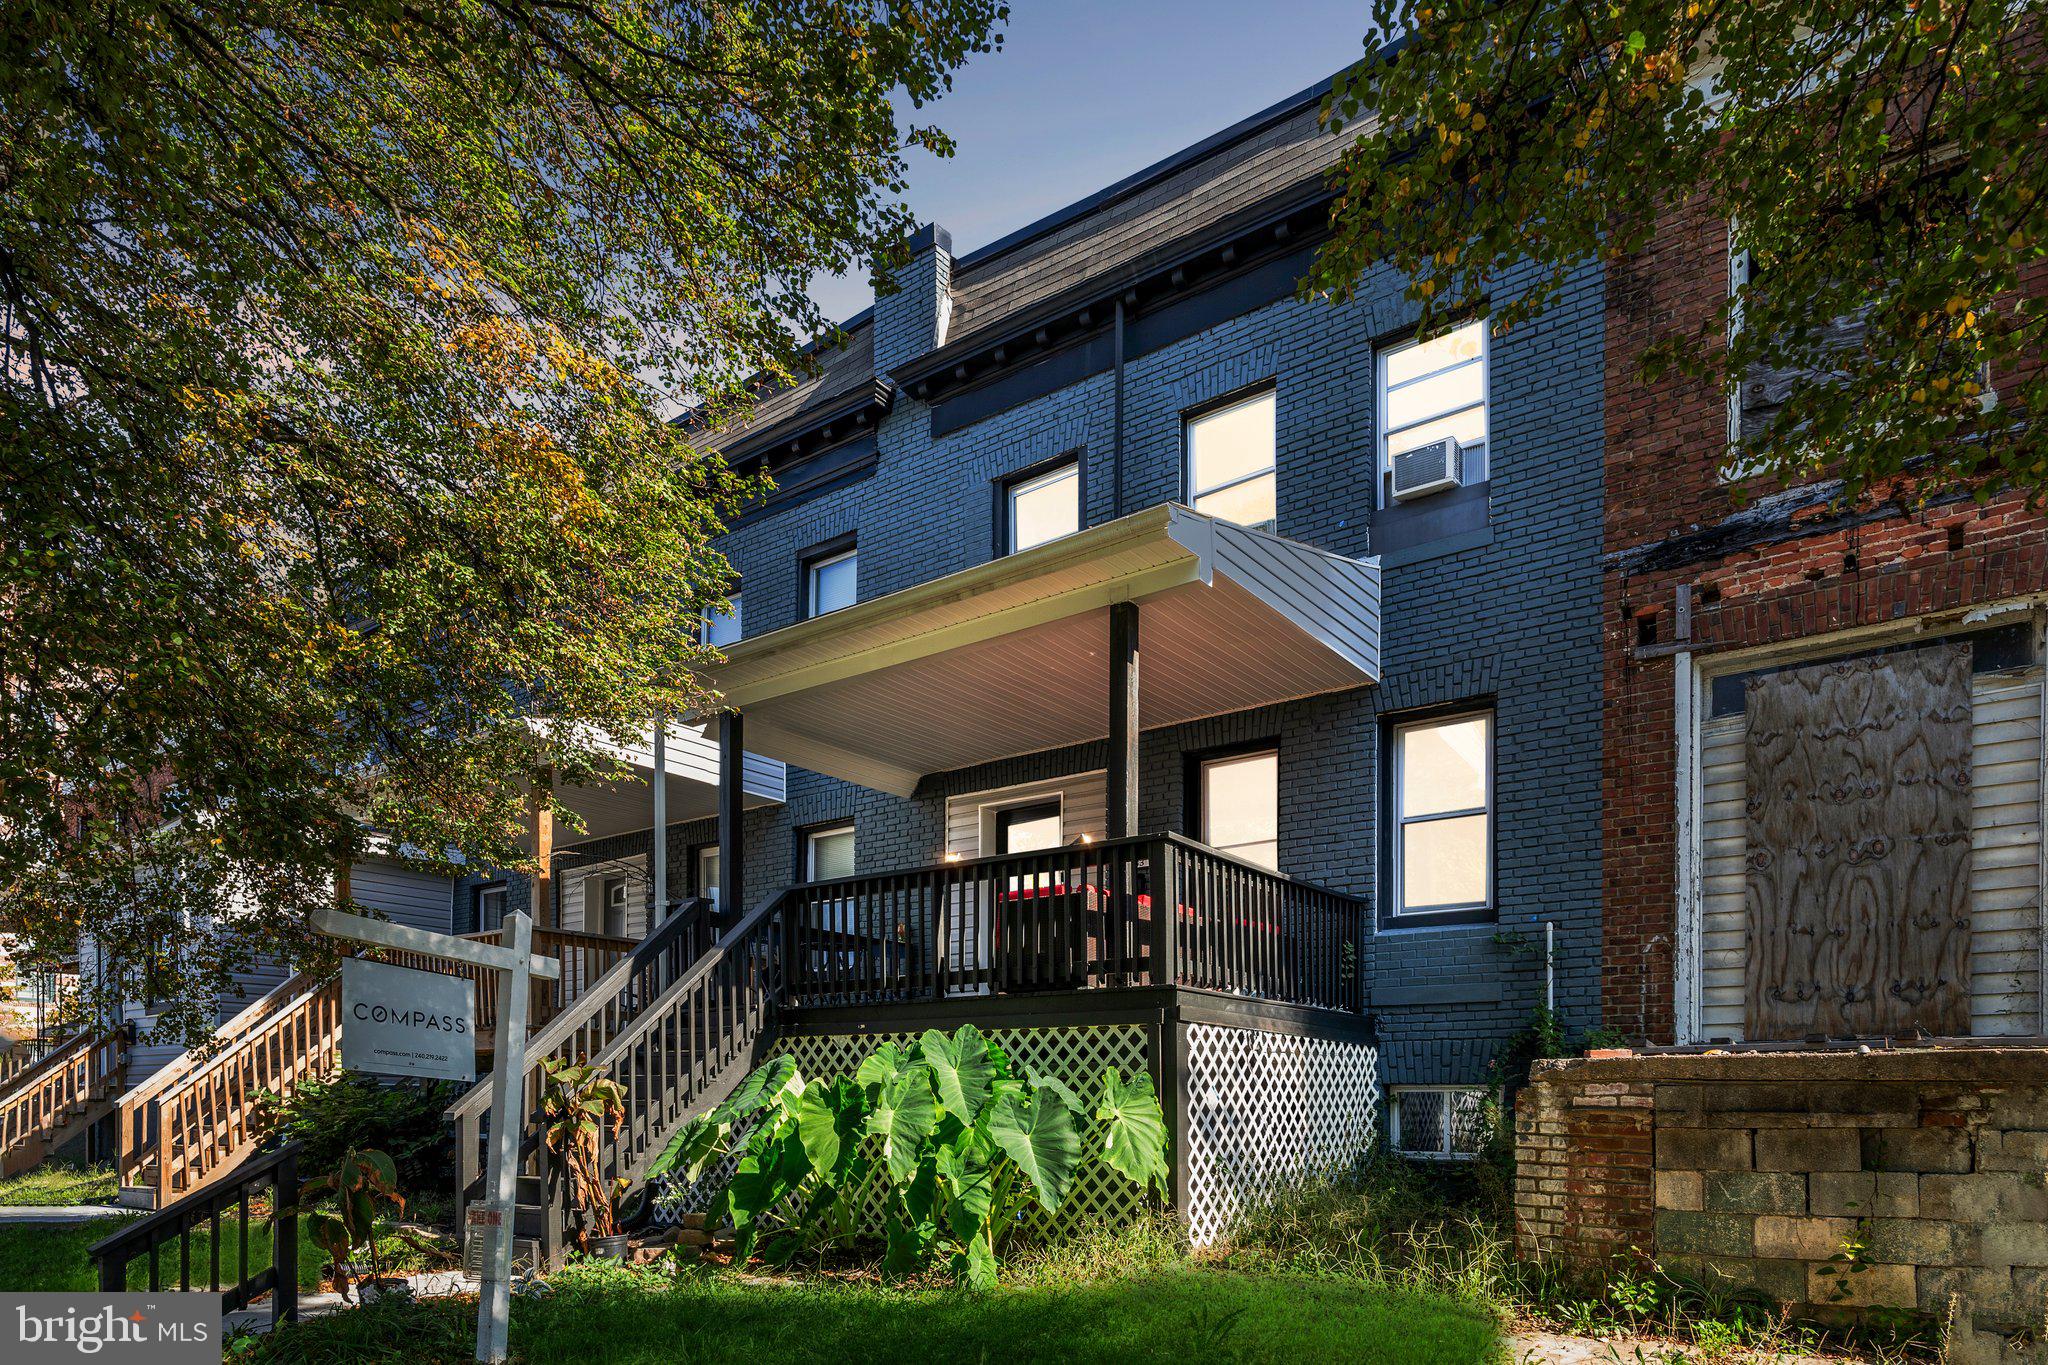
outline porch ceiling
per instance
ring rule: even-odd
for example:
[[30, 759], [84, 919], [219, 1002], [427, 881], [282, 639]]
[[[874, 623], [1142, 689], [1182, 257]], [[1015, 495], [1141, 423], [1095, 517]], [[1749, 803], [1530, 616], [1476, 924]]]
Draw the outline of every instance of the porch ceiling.
[[1140, 724], [1150, 728], [1373, 683], [1378, 675], [1380, 582], [1377, 560], [1353, 560], [1166, 504], [1042, 546], [734, 645], [706, 679], [745, 715], [749, 750], [868, 786], [907, 796], [923, 775], [1105, 737], [1109, 718], [1108, 605], [1123, 600], [1140, 604]]
[[[560, 831], [564, 842], [579, 842], [652, 827], [653, 734], [651, 728], [626, 745], [596, 733], [585, 737], [590, 746], [630, 766], [632, 775], [613, 781], [582, 786], [559, 786], [556, 796], [585, 822], [587, 832]], [[718, 743], [702, 724], [677, 723], [669, 725], [666, 748], [667, 817], [672, 824], [715, 815], [717, 805]], [[747, 809], [779, 803], [785, 796], [784, 764], [754, 752], [747, 752], [743, 769], [744, 800]]]

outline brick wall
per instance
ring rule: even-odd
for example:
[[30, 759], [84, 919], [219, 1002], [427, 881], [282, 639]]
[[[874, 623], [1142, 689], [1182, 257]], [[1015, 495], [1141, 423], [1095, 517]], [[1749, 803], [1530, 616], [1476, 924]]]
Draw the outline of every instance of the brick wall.
[[[1379, 934], [1366, 955], [1386, 1079], [1398, 1083], [1481, 1082], [1493, 1052], [1543, 998], [1542, 923], [1557, 923], [1558, 1006], [1574, 1028], [1598, 1023], [1600, 401], [1602, 284], [1598, 269], [1584, 269], [1545, 318], [1496, 340], [1491, 357], [1491, 506], [1484, 542], [1445, 546], [1384, 570], [1383, 681], [1376, 687], [1149, 732], [1142, 737], [1142, 820], [1147, 829], [1183, 828], [1183, 755], [1193, 750], [1270, 737], [1281, 747], [1281, 870], [1368, 897], [1377, 890], [1381, 725], [1390, 712], [1464, 701], [1498, 708], [1497, 923]], [[1376, 347], [1414, 324], [1395, 273], [1381, 269], [1343, 305], [1279, 298], [1130, 360], [1126, 377], [1124, 476], [1127, 512], [1181, 496], [1183, 411], [1252, 383], [1275, 384], [1279, 532], [1344, 554], [1368, 553], [1372, 543]], [[742, 525], [720, 544], [743, 579], [749, 633], [769, 632], [798, 618], [798, 551], [850, 531], [859, 533], [859, 595], [867, 599], [985, 562], [994, 551], [994, 480], [1053, 455], [1080, 452], [1089, 525], [1113, 516], [1113, 379], [1104, 372], [936, 437], [926, 405], [902, 394], [880, 428], [873, 476]], [[929, 864], [942, 855], [946, 796], [1105, 766], [1103, 745], [1089, 745], [932, 777], [907, 801], [792, 769], [786, 807], [748, 818], [749, 897], [766, 898], [791, 879], [794, 828], [828, 819], [854, 818], [861, 870]], [[877, 327], [910, 328], [905, 292], [878, 303]], [[644, 850], [645, 834], [606, 852]]]
[[1668, 209], [1649, 249], [1608, 271], [1605, 477], [1603, 871], [1603, 1013], [1607, 1024], [1658, 1041], [1672, 1041], [1678, 821], [1673, 659], [1676, 589], [1692, 588], [1692, 641], [1696, 654], [1769, 644], [1912, 619], [2048, 591], [2048, 521], [2008, 495], [1980, 504], [1953, 498], [1918, 507], [1908, 486], [1848, 509], [1834, 506], [1832, 486], [1782, 491], [1759, 481], [1730, 486], [1717, 475], [1726, 452], [1727, 404], [1717, 385], [1674, 374], [1648, 384], [1634, 359], [1652, 341], [1677, 333], [1707, 351], [1719, 349], [1717, 312], [1726, 290], [1726, 230], [1699, 202]]
[[1538, 1071], [1518, 1102], [1517, 1240], [1520, 1251], [1595, 1266], [1634, 1249], [1678, 1275], [1754, 1290], [1819, 1316], [1877, 1309], [1947, 1318], [1954, 1303], [1963, 1335], [2038, 1330], [2048, 1309], [2048, 1050], [1980, 1048], [1854, 1053], [1753, 1053], [1652, 1056], [1549, 1064]]

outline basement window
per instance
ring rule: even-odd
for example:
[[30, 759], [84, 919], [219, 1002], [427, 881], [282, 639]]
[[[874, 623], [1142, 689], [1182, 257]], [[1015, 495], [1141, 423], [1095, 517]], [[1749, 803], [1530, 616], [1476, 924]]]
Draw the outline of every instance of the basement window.
[[1468, 1160], [1477, 1156], [1486, 1142], [1486, 1103], [1490, 1093], [1483, 1087], [1438, 1086], [1391, 1087], [1389, 1091], [1389, 1146], [1400, 1155], [1429, 1160]]

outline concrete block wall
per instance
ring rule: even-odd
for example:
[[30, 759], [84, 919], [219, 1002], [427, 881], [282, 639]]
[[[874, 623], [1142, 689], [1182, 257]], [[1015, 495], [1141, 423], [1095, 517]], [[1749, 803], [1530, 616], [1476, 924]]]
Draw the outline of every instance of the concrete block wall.
[[2038, 1332], [2048, 1311], [2048, 1051], [2037, 1049], [1927, 1049], [1869, 1053], [1763, 1053], [1645, 1056], [1548, 1064], [1518, 1100], [1517, 1243], [1522, 1253], [1597, 1266], [1620, 1254], [1652, 1257], [1668, 1271], [1732, 1288], [1746, 1287], [1820, 1317], [1902, 1313], [1953, 1324], [1966, 1339]]

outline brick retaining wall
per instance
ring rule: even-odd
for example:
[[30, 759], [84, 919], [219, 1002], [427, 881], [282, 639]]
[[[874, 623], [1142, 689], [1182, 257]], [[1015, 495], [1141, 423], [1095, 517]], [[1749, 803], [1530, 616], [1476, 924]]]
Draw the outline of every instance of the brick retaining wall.
[[[1808, 1311], [1908, 1310], [1946, 1319], [1956, 1303], [1961, 1334], [2039, 1332], [2048, 1309], [2048, 1049], [1972, 1048], [1856, 1053], [1736, 1053], [1607, 1058], [1543, 1064], [1517, 1102], [1517, 1250], [1592, 1266], [1618, 1255], [1654, 1256], [1669, 1271], [1746, 1287]], [[1852, 1271], [1843, 1257], [1852, 1240], [1865, 1247]]]

